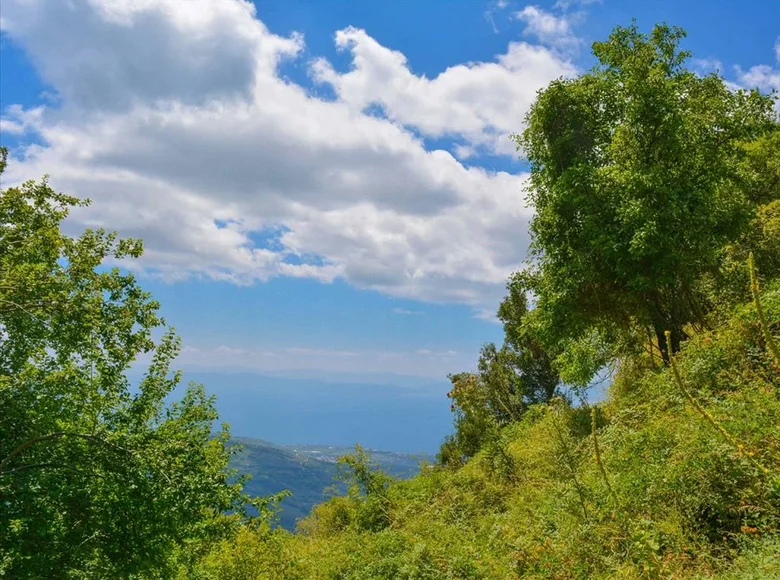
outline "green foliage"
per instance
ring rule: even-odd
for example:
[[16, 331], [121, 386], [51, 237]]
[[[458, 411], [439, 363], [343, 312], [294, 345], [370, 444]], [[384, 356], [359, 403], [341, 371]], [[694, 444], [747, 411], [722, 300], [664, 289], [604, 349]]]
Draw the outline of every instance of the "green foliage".
[[[212, 438], [213, 401], [193, 385], [180, 402], [166, 407], [163, 401], [180, 379], [169, 370], [179, 344], [170, 330], [155, 343], [152, 332], [165, 329], [156, 304], [130, 276], [102, 264], [140, 255], [140, 244], [97, 229], [69, 239], [58, 230], [70, 207], [85, 203], [53, 192], [45, 181], [3, 191], [0, 204], [0, 462], [0, 575], [15, 577], [174, 577], [204, 579], [421, 579], [780, 578], [780, 396], [780, 370], [777, 347], [780, 330], [780, 133], [770, 98], [755, 91], [731, 91], [717, 75], [700, 77], [683, 68], [688, 54], [677, 49], [684, 32], [663, 25], [644, 35], [633, 26], [615, 29], [607, 42], [593, 44], [599, 66], [577, 79], [555, 81], [538, 95], [519, 143], [531, 162], [533, 264], [511, 278], [498, 314], [504, 325], [504, 344], [483, 347], [476, 372], [450, 375], [455, 432], [442, 443], [437, 466], [424, 466], [416, 478], [395, 482], [360, 447], [337, 462], [347, 492], [315, 507], [294, 535], [275, 526], [281, 495], [253, 503], [260, 517], [241, 523], [244, 496], [228, 470], [227, 431]], [[583, 388], [606, 366], [614, 373], [608, 399], [597, 406], [575, 406], [559, 393], [561, 383]], [[152, 352], [152, 364], [136, 393], [123, 374], [136, 356]]]
[[742, 187], [755, 205], [765, 205], [780, 198], [780, 130], [776, 126], [775, 130], [754, 140], [745, 142], [742, 146], [744, 150], [744, 158], [739, 167], [739, 175], [742, 182]]
[[[211, 427], [217, 418], [213, 400], [197, 385], [191, 385], [180, 401], [166, 407], [165, 398], [176, 386], [180, 375], [169, 370], [180, 342], [157, 314], [158, 304], [139, 287], [133, 276], [103, 264], [141, 255], [141, 242], [124, 240], [102, 230], [88, 230], [75, 239], [61, 233], [60, 224], [70, 209], [89, 203], [53, 191], [45, 180], [0, 190], [0, 456], [0, 576], [19, 578], [70, 578], [167, 577], [177, 556], [186, 557], [185, 546], [225, 536], [238, 520], [220, 514], [243, 507], [241, 485], [226, 468], [230, 454], [226, 427], [214, 438]], [[138, 356], [151, 354], [151, 363], [137, 390], [131, 387], [124, 373]]]
[[[251, 477], [244, 485], [244, 492], [253, 497], [271, 496], [287, 489], [291, 493], [280, 505], [279, 524], [289, 530], [294, 530], [297, 521], [308, 515], [313, 507], [324, 500], [331, 488], [338, 470], [335, 458], [352, 452], [354, 448], [344, 447], [300, 445], [293, 446], [279, 446], [258, 439], [233, 437], [232, 441], [240, 445], [240, 451], [231, 457], [230, 466], [238, 471]], [[425, 455], [413, 455], [393, 452], [371, 451], [372, 460], [391, 476], [407, 478], [419, 472], [420, 462], [433, 458]], [[335, 493], [345, 493], [346, 487], [343, 483], [335, 487]]]
[[[732, 91], [718, 75], [701, 77], [683, 68], [688, 54], [677, 47], [684, 33], [678, 29], [657, 25], [650, 34], [640, 34], [635, 25], [615, 28], [608, 41], [594, 43], [593, 50], [600, 63], [592, 72], [573, 79], [555, 81], [541, 92], [528, 115], [526, 131], [515, 139], [531, 161], [530, 198], [536, 212], [531, 225], [535, 261], [531, 270], [517, 277], [538, 299], [529, 324], [551, 349], [565, 352], [583, 339], [613, 346], [611, 356], [624, 353], [632, 334], [649, 327], [668, 363], [665, 329], [671, 331], [673, 353], [689, 333], [685, 325], [705, 326], [709, 300], [699, 287], [701, 277], [720, 268], [723, 245], [739, 239], [748, 226], [757, 200], [773, 196], [763, 146], [760, 155], [745, 144], [770, 133], [776, 126], [772, 99], [755, 91]], [[749, 156], [761, 177], [745, 178], [742, 161]], [[610, 358], [583, 361], [583, 375]], [[759, 181], [763, 189], [758, 193], [745, 186]]]
[[337, 477], [348, 485], [347, 494], [357, 506], [356, 512], [353, 518], [353, 522], [357, 529], [377, 532], [390, 525], [390, 502], [387, 491], [392, 479], [372, 462], [369, 456], [360, 445], [355, 445], [355, 454], [348, 454], [338, 458], [338, 464], [341, 469]]
[[[240, 543], [225, 542], [220, 558], [265, 558], [260, 578], [500, 578], [772, 578], [780, 575], [780, 563], [775, 556], [780, 530], [780, 432], [778, 428], [780, 380], [766, 346], [755, 304], [748, 302], [736, 309], [716, 330], [694, 336], [675, 358], [675, 368], [648, 368], [641, 358], [619, 367], [609, 400], [595, 408], [578, 408], [559, 398], [529, 407], [519, 420], [508, 424], [458, 469], [430, 465], [413, 479], [391, 482], [373, 473], [361, 454], [352, 459], [354, 493], [322, 503], [301, 526], [302, 534], [277, 537], [283, 547], [266, 549], [269, 531], [258, 534], [255, 553]], [[780, 329], [780, 288], [765, 290], [760, 299], [767, 322], [775, 337]], [[383, 499], [387, 525], [373, 527], [359, 512], [372, 509], [368, 491]], [[726, 440], [678, 388], [675, 370], [699, 405], [738, 445]], [[496, 456], [499, 449], [508, 457], [504, 463]], [[769, 474], [756, 467], [756, 463], [769, 467]]]
[[499, 350], [492, 342], [482, 346], [478, 363], [478, 373], [462, 373], [449, 376], [453, 386], [447, 397], [452, 399], [451, 408], [455, 415], [454, 419], [455, 433], [443, 441], [438, 460], [444, 465], [459, 465], [486, 445], [490, 445], [498, 457], [502, 456], [501, 448], [496, 446], [498, 431], [509, 423], [519, 420], [531, 405], [550, 401], [556, 395], [560, 381], [558, 373], [553, 367], [551, 356], [543, 348], [525, 323], [528, 310], [526, 297], [517, 279], [513, 278], [507, 285], [508, 293], [499, 307], [498, 317], [503, 323], [505, 336], [504, 343]]
[[493, 411], [498, 401], [490, 401], [491, 394], [485, 387], [478, 375], [471, 373], [461, 373], [448, 376], [453, 386], [447, 395], [452, 399], [451, 409], [454, 414], [454, 421], [455, 433], [445, 440], [440, 451], [438, 458], [441, 463], [456, 466], [461, 465], [470, 457], [477, 453], [486, 442], [496, 437], [499, 425]]
[[[560, 380], [558, 373], [553, 367], [551, 355], [544, 349], [538, 339], [524, 322], [528, 312], [528, 302], [519, 280], [514, 276], [507, 284], [508, 293], [500, 305], [497, 315], [503, 324], [505, 338], [502, 350], [509, 360], [500, 366], [506, 368], [512, 373], [519, 384], [514, 390], [521, 400], [519, 411], [528, 405], [543, 402], [549, 402], [556, 393]], [[480, 370], [488, 367], [480, 359]], [[516, 413], [510, 418], [517, 419]], [[487, 373], [483, 369], [483, 376]]]

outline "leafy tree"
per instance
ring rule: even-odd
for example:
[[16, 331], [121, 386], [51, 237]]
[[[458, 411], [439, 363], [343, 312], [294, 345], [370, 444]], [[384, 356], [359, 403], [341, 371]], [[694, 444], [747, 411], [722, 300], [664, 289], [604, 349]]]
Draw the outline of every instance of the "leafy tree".
[[[183, 553], [186, 543], [225, 535], [235, 518], [219, 515], [242, 507], [241, 481], [235, 481], [228, 469], [227, 427], [213, 438], [212, 425], [217, 417], [213, 401], [200, 386], [190, 386], [179, 402], [166, 406], [165, 400], [181, 379], [169, 370], [180, 342], [157, 314], [159, 304], [140, 288], [133, 276], [104, 266], [104, 262], [141, 256], [141, 242], [124, 240], [102, 230], [88, 230], [75, 239], [59, 231], [70, 208], [89, 203], [53, 191], [45, 180], [0, 190], [0, 452], [0, 576], [24, 578], [168, 576], [176, 553]], [[125, 373], [132, 363], [143, 354], [151, 354], [151, 364], [137, 388], [132, 388]], [[2, 149], [0, 171], [5, 168], [7, 153]], [[152, 334], [163, 332], [156, 342]]]
[[739, 170], [743, 188], [751, 200], [758, 205], [764, 205], [780, 199], [780, 126], [776, 126], [775, 130], [763, 135], [755, 140], [744, 143], [742, 147], [744, 151], [745, 156]]
[[[524, 288], [535, 295], [537, 302], [529, 324], [547, 344], [564, 348], [577, 341], [613, 344], [637, 327], [651, 329], [667, 363], [669, 349], [676, 353], [690, 323], [704, 324], [707, 304], [696, 280], [719, 267], [723, 245], [740, 237], [755, 208], [739, 177], [738, 166], [747, 153], [743, 143], [753, 141], [776, 126], [772, 99], [755, 91], [732, 91], [717, 74], [701, 77], [683, 68], [689, 53], [678, 49], [684, 31], [659, 24], [647, 35], [633, 26], [616, 28], [606, 42], [595, 42], [592, 49], [599, 62], [592, 72], [570, 80], [556, 80], [543, 90], [528, 114], [526, 131], [515, 139], [531, 161], [530, 199], [537, 211], [531, 225], [534, 267], [519, 277]], [[671, 330], [671, 345], [667, 345], [664, 330]]]
[[519, 380], [524, 405], [550, 401], [555, 395], [561, 379], [552, 364], [552, 356], [543, 346], [528, 326], [524, 325], [524, 321], [529, 312], [527, 299], [520, 280], [513, 276], [507, 284], [508, 293], [500, 305], [497, 315], [502, 322], [505, 336], [503, 350], [510, 352], [514, 361], [513, 367]]
[[354, 522], [359, 530], [379, 531], [390, 525], [390, 502], [387, 491], [393, 479], [371, 461], [370, 456], [360, 445], [355, 445], [355, 454], [347, 454], [338, 458], [337, 462], [339, 469], [336, 477], [348, 486], [348, 497], [359, 505]]
[[754, 202], [756, 207], [754, 216], [741, 239], [727, 248], [728, 268], [722, 277], [717, 280], [717, 289], [737, 295], [730, 302], [729, 306], [747, 298], [745, 288], [749, 285], [746, 271], [744, 267], [749, 253], [753, 252], [759, 271], [766, 277], [773, 277], [780, 273], [780, 181], [780, 126], [776, 130], [756, 140], [742, 145], [746, 154], [738, 169], [743, 188]]
[[479, 451], [488, 440], [493, 439], [497, 436], [498, 422], [492, 410], [494, 402], [489, 400], [489, 394], [482, 383], [478, 374], [467, 372], [449, 375], [452, 386], [447, 396], [452, 399], [451, 409], [454, 414], [454, 434], [447, 436], [440, 449], [438, 456], [439, 462], [445, 465], [460, 466], [469, 458]]
[[452, 400], [451, 408], [455, 415], [455, 434], [445, 440], [439, 454], [439, 461], [444, 464], [457, 465], [483, 447], [487, 441], [496, 439], [500, 428], [519, 420], [531, 404], [549, 402], [557, 392], [560, 381], [559, 375], [552, 365], [552, 359], [523, 323], [528, 311], [527, 300], [518, 279], [511, 279], [507, 287], [508, 293], [499, 307], [498, 318], [503, 322], [505, 335], [504, 344], [498, 349], [494, 343], [485, 344], [481, 350], [478, 365], [478, 373], [462, 373], [449, 376], [453, 386], [448, 395]]

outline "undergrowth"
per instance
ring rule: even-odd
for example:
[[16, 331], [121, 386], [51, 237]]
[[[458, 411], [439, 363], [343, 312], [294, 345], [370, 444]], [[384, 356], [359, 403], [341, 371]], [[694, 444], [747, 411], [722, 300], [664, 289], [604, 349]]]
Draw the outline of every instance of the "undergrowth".
[[[777, 363], [767, 346], [766, 331], [776, 336], [780, 325], [780, 289], [764, 291], [760, 301], [767, 326], [763, 328], [754, 302], [742, 305], [718, 329], [700, 333], [687, 342], [671, 368], [659, 368], [641, 356], [620, 363], [607, 399], [591, 409], [558, 399], [532, 408], [461, 467], [425, 466], [417, 477], [330, 500], [316, 507], [295, 534], [266, 526], [243, 530], [237, 537], [214, 548], [190, 574], [202, 578], [441, 579], [718, 578], [742, 580], [780, 578], [780, 428], [780, 395]], [[371, 462], [359, 454], [350, 463], [364, 481]]]

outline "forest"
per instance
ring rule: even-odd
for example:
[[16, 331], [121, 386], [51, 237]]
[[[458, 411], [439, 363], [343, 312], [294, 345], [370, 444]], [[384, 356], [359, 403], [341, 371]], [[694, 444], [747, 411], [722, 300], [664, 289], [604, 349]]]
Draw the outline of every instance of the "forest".
[[[339, 459], [339, 479], [346, 492], [319, 504], [290, 531], [276, 524], [285, 493], [253, 498], [245, 489], [246, 477], [228, 464], [238, 450], [226, 424], [219, 428], [215, 402], [203, 385], [191, 384], [178, 402], [166, 402], [182, 377], [173, 367], [181, 342], [159, 313], [160, 306], [123, 264], [142, 256], [143, 242], [97, 228], [71, 238], [61, 227], [70, 210], [90, 202], [52, 189], [45, 177], [0, 191], [0, 578], [268, 579], [482, 579], [713, 578], [753, 580], [780, 578], [780, 122], [776, 95], [733, 88], [719, 74], [699, 75], [689, 68], [691, 55], [679, 47], [685, 31], [662, 24], [645, 33], [630, 24], [591, 46], [597, 65], [577, 78], [555, 80], [539, 92], [521, 131], [511, 137], [531, 168], [525, 196], [534, 211], [527, 265], [510, 278], [497, 314], [504, 328], [503, 344], [485, 344], [472, 373], [453, 369], [449, 397], [454, 426], [435, 459], [412, 478], [398, 481], [383, 471], [361, 447]], [[137, 389], [126, 378], [131, 365], [142, 355], [151, 360]], [[610, 383], [605, 400], [593, 401], [593, 385]], [[2, 150], [0, 174], [13, 159]]]

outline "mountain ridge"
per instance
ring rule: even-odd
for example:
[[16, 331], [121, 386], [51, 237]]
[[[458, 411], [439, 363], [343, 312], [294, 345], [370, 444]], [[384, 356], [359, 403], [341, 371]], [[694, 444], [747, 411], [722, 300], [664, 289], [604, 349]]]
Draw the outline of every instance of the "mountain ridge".
[[[252, 478], [245, 484], [245, 490], [249, 495], [262, 497], [288, 490], [292, 494], [280, 503], [279, 525], [293, 531], [297, 520], [308, 515], [312, 507], [344, 489], [335, 479], [338, 457], [355, 450], [347, 446], [329, 445], [280, 445], [260, 438], [234, 437], [230, 440], [243, 448], [231, 459], [231, 466], [243, 474], [248, 474]], [[401, 479], [408, 478], [419, 472], [419, 463], [434, 460], [431, 455], [365, 449], [376, 464], [392, 476]]]

